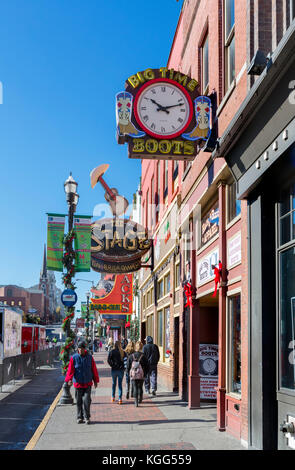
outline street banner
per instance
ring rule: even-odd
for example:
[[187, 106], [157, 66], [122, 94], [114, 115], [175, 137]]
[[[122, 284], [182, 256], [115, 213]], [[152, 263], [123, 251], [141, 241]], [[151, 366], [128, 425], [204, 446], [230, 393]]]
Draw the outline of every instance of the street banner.
[[96, 287], [91, 289], [92, 296], [91, 301], [95, 309], [99, 312], [105, 314], [121, 315], [122, 316], [133, 313], [133, 274], [104, 274]]
[[82, 216], [78, 215], [74, 217], [74, 229], [76, 234], [75, 239], [75, 272], [89, 272], [91, 268], [91, 216]]
[[51, 214], [47, 213], [48, 217], [47, 228], [47, 269], [50, 270], [63, 272], [63, 244], [65, 221], [65, 215], [61, 214]]

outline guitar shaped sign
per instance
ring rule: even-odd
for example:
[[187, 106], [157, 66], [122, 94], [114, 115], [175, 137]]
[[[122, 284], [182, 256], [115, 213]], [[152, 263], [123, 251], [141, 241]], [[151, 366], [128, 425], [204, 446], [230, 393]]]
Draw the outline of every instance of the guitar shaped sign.
[[118, 216], [125, 213], [129, 204], [128, 200], [124, 197], [119, 194], [117, 188], [110, 188], [102, 177], [110, 165], [104, 164], [93, 169], [90, 174], [91, 186], [93, 189], [98, 182], [100, 183], [106, 191], [104, 196], [106, 200], [110, 205], [112, 212], [114, 216]]

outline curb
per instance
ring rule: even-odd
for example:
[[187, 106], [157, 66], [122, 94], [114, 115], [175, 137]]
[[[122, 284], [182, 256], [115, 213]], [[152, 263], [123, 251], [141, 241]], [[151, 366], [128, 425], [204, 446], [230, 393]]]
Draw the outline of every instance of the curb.
[[50, 406], [45, 416], [32, 437], [26, 446], [24, 450], [33, 450], [41, 436], [52, 414], [55, 409], [62, 394], [63, 390], [63, 388], [62, 387], [60, 391]]

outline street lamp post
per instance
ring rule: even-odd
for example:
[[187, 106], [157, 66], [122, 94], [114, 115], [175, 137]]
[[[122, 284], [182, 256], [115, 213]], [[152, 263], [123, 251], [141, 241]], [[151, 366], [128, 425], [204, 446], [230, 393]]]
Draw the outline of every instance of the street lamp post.
[[[70, 175], [64, 184], [65, 194], [66, 192], [66, 198], [68, 205], [68, 233], [64, 240], [65, 250], [63, 258], [63, 263], [67, 271], [63, 278], [63, 281], [66, 289], [74, 289], [74, 286], [72, 282], [72, 277], [74, 277], [74, 265], [75, 253], [73, 249], [73, 241], [74, 237], [73, 228], [73, 220], [78, 202], [79, 196], [76, 191], [78, 184], [73, 178], [71, 172]], [[61, 353], [64, 365], [63, 370], [64, 376], [66, 373], [68, 368], [70, 357], [70, 353], [73, 348], [75, 334], [71, 329], [71, 319], [74, 315], [74, 307], [66, 307], [66, 317], [64, 321], [63, 328], [66, 334], [66, 338], [64, 347]], [[63, 394], [60, 400], [59, 404], [73, 404], [73, 399], [70, 393], [70, 386], [64, 381], [63, 390]]]

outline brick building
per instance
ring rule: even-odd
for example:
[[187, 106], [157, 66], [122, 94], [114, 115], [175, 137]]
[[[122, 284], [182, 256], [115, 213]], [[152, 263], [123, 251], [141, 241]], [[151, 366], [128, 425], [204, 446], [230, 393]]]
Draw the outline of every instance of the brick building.
[[[218, 376], [216, 382], [217, 428], [232, 434], [246, 446], [258, 448], [276, 448], [278, 418], [275, 411], [277, 401], [261, 397], [263, 388], [267, 386], [273, 398], [275, 392], [275, 367], [270, 380], [259, 368], [259, 358], [266, 358], [260, 349], [268, 333], [255, 336], [254, 327], [260, 331], [261, 324], [255, 317], [252, 296], [261, 294], [249, 280], [254, 275], [253, 263], [249, 266], [248, 252], [250, 248], [250, 261], [254, 257], [249, 244], [249, 188], [242, 176], [253, 163], [258, 149], [252, 146], [252, 157], [247, 150], [251, 145], [255, 124], [246, 135], [241, 146], [241, 125], [246, 129], [252, 113], [257, 114], [255, 108], [248, 106], [248, 114], [244, 115], [244, 104], [255, 100], [254, 93], [259, 88], [260, 78], [249, 70], [254, 58], [264, 57], [264, 69], [284, 43], [291, 35], [295, 10], [293, 1], [185, 0], [183, 4], [166, 68], [176, 70], [198, 80], [201, 94], [210, 96], [214, 103], [214, 127], [219, 141], [200, 150], [193, 162], [164, 160], [160, 161], [144, 160], [142, 164], [142, 221], [151, 231], [154, 242], [154, 271], [141, 270], [139, 286], [142, 294], [141, 325], [142, 337], [151, 334], [160, 347], [159, 379], [186, 399], [190, 408], [200, 407], [210, 396], [204, 390], [204, 359], [199, 355], [205, 346], [209, 352], [218, 346]], [[213, 266], [217, 266], [220, 259], [222, 263], [221, 282], [214, 297], [215, 286]], [[191, 283], [195, 294], [192, 305], [187, 305], [187, 299], [184, 295], [184, 284]], [[208, 377], [214, 382], [213, 362], [206, 361]], [[267, 424], [272, 423], [272, 437], [266, 435]], [[249, 161], [247, 167], [241, 157], [244, 152]], [[272, 338], [276, 344], [276, 331], [273, 325]], [[229, 150], [228, 141], [234, 150], [234, 159]], [[274, 360], [275, 347], [269, 345]], [[244, 182], [244, 192], [240, 190], [240, 181]], [[254, 218], [252, 222], [253, 240], [255, 231]], [[273, 96], [269, 96], [269, 103], [275, 101]]]

